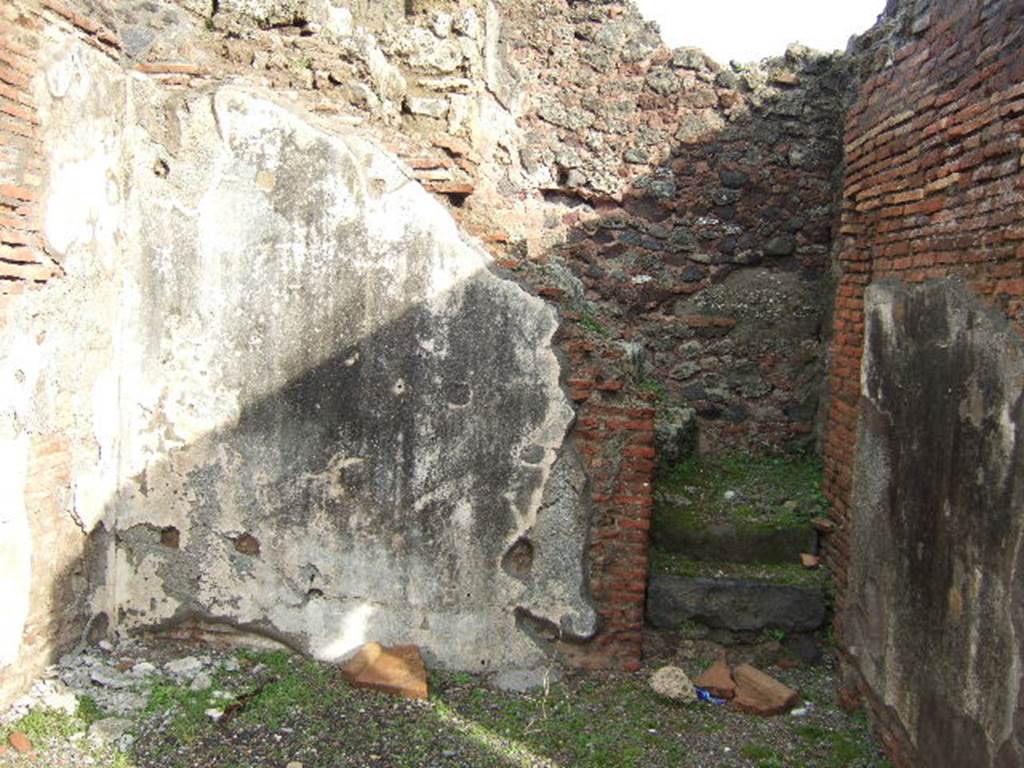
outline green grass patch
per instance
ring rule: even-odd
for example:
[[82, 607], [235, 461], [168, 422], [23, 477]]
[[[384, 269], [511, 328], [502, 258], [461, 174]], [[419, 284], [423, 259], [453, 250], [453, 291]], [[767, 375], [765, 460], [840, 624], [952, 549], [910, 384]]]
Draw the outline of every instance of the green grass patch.
[[741, 754], [748, 759], [753, 761], [758, 768], [785, 768], [785, 765], [775, 751], [765, 746], [754, 743], [747, 743], [740, 750]]
[[192, 691], [187, 685], [180, 685], [169, 679], [160, 679], [152, 684], [145, 712], [149, 714], [162, 714], [169, 718], [167, 727], [172, 735], [182, 742], [188, 743], [205, 735], [213, 725], [205, 710], [220, 706], [212, 701], [213, 688], [201, 691]]
[[825, 568], [807, 569], [797, 563], [739, 563], [695, 560], [679, 554], [668, 552], [652, 547], [650, 554], [652, 572], [676, 575], [691, 578], [725, 578], [743, 580], [763, 581], [770, 583], [812, 587], [828, 587], [829, 575]]
[[578, 323], [587, 330], [603, 338], [608, 338], [610, 334], [609, 330], [593, 315], [588, 312], [582, 312]]
[[[746, 742], [742, 753], [748, 764], [765, 768], [817, 765], [879, 768], [877, 751], [864, 720], [830, 712], [830, 697], [805, 720], [747, 718], [725, 708], [702, 704], [681, 705], [654, 696], [649, 685], [649, 671], [636, 675], [569, 676], [547, 688], [524, 695], [488, 689], [485, 676], [433, 669], [430, 700], [413, 702], [347, 686], [336, 667], [286, 653], [240, 653], [241, 670], [223, 674], [218, 686], [233, 693], [239, 711], [214, 726], [204, 714], [209, 692], [193, 692], [164, 680], [155, 686], [133, 758], [140, 764], [159, 764], [174, 768], [198, 765], [284, 765], [291, 760], [318, 765], [317, 755], [337, 755], [339, 767], [373, 764], [358, 762], [358, 756], [380, 755], [380, 763], [403, 768], [454, 763], [482, 768], [525, 768], [539, 764], [591, 768], [637, 768], [654, 765], [695, 766], [704, 756]], [[829, 672], [822, 669], [794, 672], [796, 685], [804, 674], [810, 688], [829, 686]], [[694, 659], [685, 664], [693, 675], [708, 664]], [[238, 744], [246, 745], [246, 759], [239, 762]]]
[[[776, 527], [803, 525], [827, 510], [828, 503], [821, 490], [822, 468], [820, 460], [811, 456], [771, 457], [734, 456], [696, 456], [661, 472], [656, 488], [665, 497], [680, 497], [686, 499], [685, 510], [693, 524], [723, 522], [766, 525]], [[726, 493], [731, 491], [737, 495], [733, 500], [726, 499]]]
[[19, 731], [23, 733], [35, 744], [48, 743], [65, 739], [86, 728], [87, 724], [76, 716], [60, 710], [45, 708], [35, 708], [16, 721], [2, 729], [4, 741], [11, 732]]
[[108, 716], [98, 705], [92, 697], [88, 696], [79, 696], [76, 712], [76, 717], [82, 721], [87, 726]]
[[242, 714], [244, 720], [261, 723], [272, 729], [280, 728], [297, 710], [317, 709], [328, 703], [332, 697], [340, 694], [344, 689], [332, 685], [334, 676], [326, 666], [297, 656], [291, 656], [284, 665], [275, 669], [274, 679], [258, 687], [249, 700]]
[[627, 679], [594, 681], [570, 694], [563, 686], [553, 686], [548, 696], [502, 696], [498, 702], [493, 693], [481, 692], [450, 710], [462, 722], [472, 723], [483, 733], [491, 734], [509, 750], [505, 757], [511, 759], [530, 754], [547, 757], [557, 764], [617, 768], [657, 764], [682, 765], [686, 755], [684, 740], [662, 733], [662, 727], [668, 717], [679, 718], [681, 707], [652, 696], [645, 680]]
[[[828, 768], [843, 768], [850, 765], [870, 763], [878, 751], [869, 736], [869, 726], [863, 713], [857, 713], [842, 727], [832, 730], [813, 725], [806, 725], [795, 728], [794, 732], [816, 754], [823, 757]], [[883, 768], [889, 764], [887, 760], [878, 764]]]

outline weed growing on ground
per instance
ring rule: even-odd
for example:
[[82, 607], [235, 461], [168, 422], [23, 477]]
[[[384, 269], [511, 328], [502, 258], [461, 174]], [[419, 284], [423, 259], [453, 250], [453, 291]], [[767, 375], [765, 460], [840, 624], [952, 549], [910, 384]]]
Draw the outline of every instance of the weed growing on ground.
[[[824, 668], [782, 672], [782, 679], [815, 703], [808, 718], [760, 719], [708, 704], [680, 704], [661, 699], [649, 690], [648, 671], [632, 675], [593, 674], [569, 678], [528, 694], [505, 693], [488, 688], [484, 677], [462, 672], [431, 671], [431, 699], [411, 702], [346, 685], [337, 667], [283, 652], [239, 652], [237, 670], [216, 672], [213, 689], [192, 692], [188, 684], [163, 677], [152, 684], [148, 704], [135, 723], [136, 742], [129, 756], [109, 750], [88, 764], [108, 768], [190, 768], [197, 765], [243, 768], [276, 768], [298, 761], [308, 768], [340, 768], [380, 764], [404, 768], [438, 765], [468, 768], [548, 768], [573, 765], [582, 768], [636, 768], [655, 765], [686, 767], [713, 764], [714, 756], [730, 751], [761, 768], [813, 766], [833, 768], [883, 768], [864, 717], [850, 717], [835, 707], [832, 675]], [[93, 701], [83, 701], [80, 715], [70, 716], [38, 711], [18, 724], [38, 739], [68, 739], [102, 714]], [[706, 666], [708, 660], [692, 658], [680, 662], [691, 676]], [[209, 708], [225, 713], [216, 723], [206, 712]], [[84, 750], [87, 741], [79, 738], [74, 743]], [[16, 766], [0, 757], [0, 767]], [[45, 760], [41, 764], [80, 764]]]
[[[727, 520], [742, 524], [761, 524], [777, 527], [805, 525], [810, 519], [825, 512], [829, 505], [821, 489], [822, 467], [820, 460], [813, 456], [757, 457], [735, 455], [731, 456], [694, 456], [673, 467], [662, 468], [656, 488], [664, 494], [685, 496], [689, 500], [688, 509], [696, 524]], [[726, 492], [734, 492], [735, 498], [726, 499]]]

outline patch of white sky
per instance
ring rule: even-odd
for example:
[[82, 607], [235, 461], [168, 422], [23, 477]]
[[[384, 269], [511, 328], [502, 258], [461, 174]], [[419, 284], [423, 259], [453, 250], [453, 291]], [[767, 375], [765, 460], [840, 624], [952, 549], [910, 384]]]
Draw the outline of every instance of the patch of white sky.
[[885, 8], [885, 0], [634, 0], [645, 17], [658, 23], [664, 41], [669, 47], [694, 46], [702, 49], [720, 63], [757, 61], [764, 58], [782, 55], [790, 43], [797, 42], [822, 51], [844, 50], [850, 37], [866, 32]]

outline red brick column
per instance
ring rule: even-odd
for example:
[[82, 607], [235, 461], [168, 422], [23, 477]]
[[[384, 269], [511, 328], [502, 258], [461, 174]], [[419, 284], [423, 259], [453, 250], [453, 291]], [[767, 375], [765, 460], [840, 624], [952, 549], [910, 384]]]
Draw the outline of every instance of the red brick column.
[[560, 333], [562, 349], [569, 359], [569, 395], [577, 405], [577, 417], [571, 437], [587, 472], [591, 519], [589, 559], [591, 595], [601, 624], [596, 637], [584, 645], [563, 644], [561, 649], [570, 663], [583, 668], [607, 668], [633, 672], [640, 667], [647, 577], [649, 570], [649, 533], [653, 500], [652, 482], [655, 465], [654, 430], [654, 409], [631, 393], [619, 370], [622, 350], [586, 333], [575, 313], [566, 311]]
[[590, 558], [592, 594], [601, 623], [600, 634], [590, 643], [587, 654], [576, 662], [585, 667], [610, 667], [628, 671], [639, 669], [642, 646], [642, 632], [649, 560], [648, 553], [652, 501], [651, 480], [654, 464], [654, 412], [652, 408], [588, 403], [583, 406], [572, 438], [589, 474], [592, 511]]

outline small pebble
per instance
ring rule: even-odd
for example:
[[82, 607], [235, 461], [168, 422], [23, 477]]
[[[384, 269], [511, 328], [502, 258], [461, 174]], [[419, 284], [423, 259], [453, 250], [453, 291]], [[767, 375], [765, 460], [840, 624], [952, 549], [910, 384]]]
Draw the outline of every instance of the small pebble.
[[190, 684], [190, 690], [195, 691], [203, 691], [211, 688], [213, 683], [210, 675], [204, 672], [199, 672], [192, 680]]
[[8, 738], [8, 742], [13, 749], [18, 752], [24, 754], [32, 752], [33, 748], [32, 743], [24, 733], [17, 731], [10, 733]]

